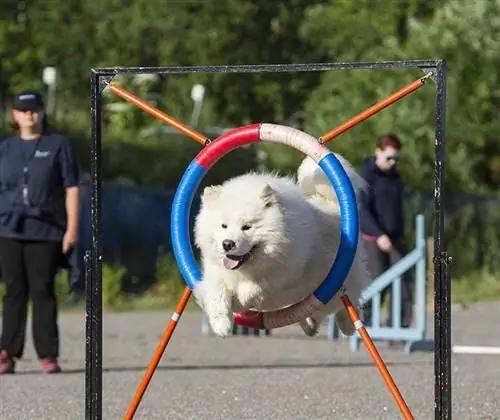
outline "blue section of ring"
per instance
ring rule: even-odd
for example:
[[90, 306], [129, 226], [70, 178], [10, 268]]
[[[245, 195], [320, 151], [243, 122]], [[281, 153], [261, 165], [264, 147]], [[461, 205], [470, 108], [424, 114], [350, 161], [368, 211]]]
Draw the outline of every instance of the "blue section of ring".
[[359, 233], [359, 217], [355, 192], [346, 172], [338, 159], [331, 153], [326, 156], [317, 163], [328, 178], [336, 193], [340, 207], [341, 231], [341, 236], [339, 249], [334, 262], [330, 270], [322, 284], [314, 291], [314, 296], [323, 303], [329, 302], [342, 286], [345, 279], [348, 274], [353, 263], [358, 243]]
[[190, 237], [190, 228], [189, 224], [191, 208], [194, 196], [203, 178], [209, 169], [203, 167], [193, 160], [184, 173], [178, 186], [173, 200], [171, 214], [171, 232], [172, 248], [177, 264], [184, 279], [188, 287], [193, 290], [196, 283], [201, 281], [201, 274], [193, 250]]

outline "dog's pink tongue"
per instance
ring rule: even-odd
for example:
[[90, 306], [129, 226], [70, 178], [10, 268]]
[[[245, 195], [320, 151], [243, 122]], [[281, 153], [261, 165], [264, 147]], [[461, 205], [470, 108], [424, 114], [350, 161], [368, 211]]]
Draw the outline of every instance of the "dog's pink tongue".
[[237, 260], [226, 257], [224, 257], [223, 260], [223, 264], [225, 268], [231, 270], [237, 267], [237, 266], [239, 262]]

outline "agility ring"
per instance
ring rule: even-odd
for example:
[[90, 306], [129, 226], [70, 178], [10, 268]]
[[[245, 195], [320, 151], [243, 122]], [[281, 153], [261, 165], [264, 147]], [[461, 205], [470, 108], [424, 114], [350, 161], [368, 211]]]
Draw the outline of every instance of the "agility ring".
[[243, 146], [263, 141], [288, 145], [306, 154], [318, 164], [329, 180], [336, 194], [340, 206], [341, 226], [341, 236], [339, 249], [331, 268], [323, 282], [312, 294], [301, 301], [285, 308], [269, 311], [259, 312], [254, 310], [234, 314], [234, 320], [236, 324], [252, 328], [269, 329], [279, 328], [296, 323], [319, 310], [334, 297], [341, 288], [354, 260], [359, 238], [359, 219], [355, 192], [346, 172], [333, 152], [310, 135], [290, 127], [265, 123], [248, 125], [229, 131], [210, 143], [197, 154], [184, 173], [174, 196], [171, 213], [171, 236], [173, 252], [181, 273], [188, 287], [193, 290], [198, 282], [202, 281], [202, 276], [196, 260], [191, 243], [189, 225], [192, 202], [195, 194], [204, 176], [215, 163], [231, 151]]

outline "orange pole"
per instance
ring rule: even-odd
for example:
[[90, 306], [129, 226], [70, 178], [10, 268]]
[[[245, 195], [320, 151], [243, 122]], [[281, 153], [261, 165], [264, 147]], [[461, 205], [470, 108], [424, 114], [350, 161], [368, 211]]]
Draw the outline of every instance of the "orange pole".
[[[191, 290], [186, 286], [184, 291], [177, 305], [176, 309], [152, 358], [140, 384], [129, 407], [124, 419], [131, 420], [135, 414], [140, 403], [153, 376], [167, 346], [191, 295]], [[108, 86], [111, 91], [125, 100], [143, 110], [154, 117], [171, 126], [195, 140], [204, 145], [209, 143], [210, 139], [190, 128], [174, 118], [161, 111], [145, 101], [133, 94], [115, 84], [110, 83]]]
[[173, 333], [184, 310], [191, 295], [191, 291], [189, 288], [185, 288], [182, 296], [175, 310], [160, 342], [137, 390], [126, 414], [125, 415], [124, 419], [128, 420], [132, 420], [147, 388], [151, 379], [154, 374]]
[[413, 420], [414, 418], [411, 412], [399, 390], [371, 338], [359, 317], [357, 312], [350, 300], [348, 296], [344, 294], [341, 299], [348, 313], [351, 320], [356, 327], [356, 328], [374, 361], [375, 364], [379, 370], [386, 384], [394, 398], [403, 415], [405, 420]]
[[111, 82], [108, 86], [111, 92], [112, 92], [163, 122], [173, 127], [202, 144], [209, 143], [210, 139], [200, 133], [197, 132], [179, 121], [159, 110], [133, 94]]
[[365, 120], [404, 97], [408, 95], [423, 86], [425, 83], [426, 78], [430, 76], [430, 74], [415, 81], [403, 88], [392, 94], [388, 97], [372, 106], [359, 114], [330, 131], [319, 138], [320, 143], [325, 143], [342, 134], [361, 122]]

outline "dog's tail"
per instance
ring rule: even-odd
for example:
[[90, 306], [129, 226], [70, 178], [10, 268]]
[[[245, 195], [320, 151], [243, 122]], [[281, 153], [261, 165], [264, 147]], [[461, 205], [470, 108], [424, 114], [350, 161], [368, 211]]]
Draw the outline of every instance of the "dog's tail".
[[[297, 171], [297, 179], [298, 183], [305, 195], [311, 197], [315, 195], [319, 195], [330, 201], [338, 203], [338, 201], [334, 189], [322, 170], [310, 157], [306, 157], [302, 162]], [[365, 181], [348, 161], [340, 155], [335, 153], [335, 155], [345, 170], [352, 184], [359, 204], [359, 196], [362, 191], [366, 191], [368, 185]]]

